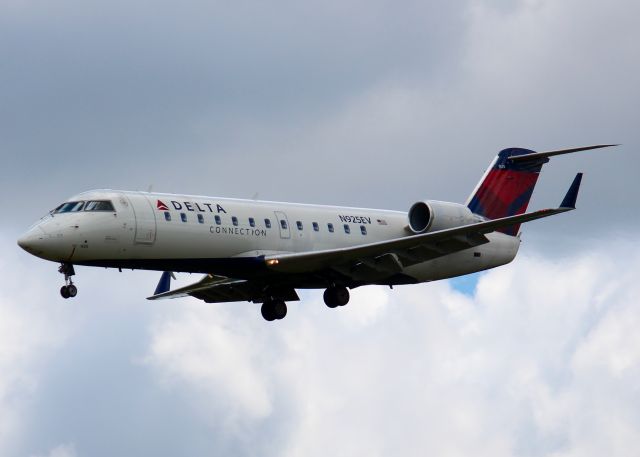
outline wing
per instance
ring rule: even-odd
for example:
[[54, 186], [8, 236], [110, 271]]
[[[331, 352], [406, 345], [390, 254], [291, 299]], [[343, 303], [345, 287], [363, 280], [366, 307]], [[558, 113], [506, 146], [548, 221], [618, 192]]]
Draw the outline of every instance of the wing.
[[546, 217], [570, 210], [569, 208], [545, 209], [544, 210], [448, 229], [352, 247], [290, 254], [274, 255], [264, 258], [268, 268], [275, 271], [290, 273], [306, 273], [333, 268], [352, 277], [359, 270], [374, 270], [387, 273], [399, 272], [406, 267], [487, 243], [489, 239], [484, 234], [516, 224]]
[[484, 235], [498, 229], [550, 216], [575, 209], [575, 204], [583, 173], [578, 173], [559, 207], [554, 209], [546, 209], [524, 214], [506, 217], [448, 229], [352, 247], [327, 250], [269, 256], [265, 258], [266, 266], [272, 270], [284, 273], [295, 274], [318, 272], [329, 269], [335, 270], [354, 279], [365, 276], [371, 279], [376, 273], [386, 275], [400, 272], [405, 267], [487, 243], [489, 239]]
[[[200, 299], [208, 303], [230, 302], [237, 301], [248, 301], [261, 302], [265, 291], [265, 286], [262, 282], [244, 280], [211, 275], [205, 275], [199, 282], [180, 288], [170, 291], [167, 276], [169, 273], [165, 272], [162, 277], [154, 295], [147, 298], [150, 300], [169, 298], [176, 298], [190, 296]], [[288, 301], [296, 301], [300, 299], [292, 287], [277, 290], [278, 296]], [[165, 290], [160, 293], [159, 289], [162, 283]], [[270, 292], [274, 292], [271, 288]]]

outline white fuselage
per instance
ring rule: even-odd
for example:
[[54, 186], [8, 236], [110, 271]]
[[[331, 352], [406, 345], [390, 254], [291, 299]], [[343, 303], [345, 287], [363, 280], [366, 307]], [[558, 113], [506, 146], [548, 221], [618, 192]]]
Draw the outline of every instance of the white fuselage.
[[[264, 256], [279, 253], [296, 253], [341, 248], [414, 235], [407, 228], [407, 213], [395, 211], [272, 202], [125, 191], [98, 190], [76, 195], [70, 201], [108, 200], [113, 203], [114, 211], [74, 211], [47, 215], [34, 225], [22, 239], [22, 245], [35, 255], [52, 261], [83, 265], [208, 273], [241, 278], [250, 278], [261, 274]], [[466, 274], [506, 264], [515, 258], [520, 242], [518, 238], [494, 232], [488, 234], [489, 243], [408, 267], [402, 273], [408, 282], [422, 282]], [[383, 281], [376, 283], [403, 283], [395, 280]], [[298, 287], [316, 287], [312, 282]]]

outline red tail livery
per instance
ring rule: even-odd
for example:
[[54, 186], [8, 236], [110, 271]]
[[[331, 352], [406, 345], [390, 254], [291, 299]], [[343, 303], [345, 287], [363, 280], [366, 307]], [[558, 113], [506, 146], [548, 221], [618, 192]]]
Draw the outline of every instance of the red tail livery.
[[[467, 205], [472, 212], [488, 219], [496, 219], [525, 213], [543, 165], [548, 162], [551, 156], [592, 149], [597, 149], [614, 145], [597, 145], [585, 147], [543, 152], [536, 152], [521, 148], [510, 148], [502, 150], [494, 160], [469, 199]], [[515, 236], [518, 232], [520, 225], [517, 224], [497, 230], [503, 233]]]

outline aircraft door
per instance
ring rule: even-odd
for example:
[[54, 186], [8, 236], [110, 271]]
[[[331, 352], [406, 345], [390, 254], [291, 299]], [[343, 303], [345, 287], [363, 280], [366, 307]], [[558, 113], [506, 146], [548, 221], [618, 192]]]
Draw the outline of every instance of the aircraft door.
[[280, 236], [283, 239], [290, 239], [291, 235], [289, 223], [288, 219], [285, 213], [279, 211], [275, 211], [276, 218], [279, 230]]
[[156, 239], [156, 216], [153, 205], [143, 193], [134, 195], [129, 194], [128, 197], [133, 208], [136, 225], [134, 241], [135, 244], [153, 244]]

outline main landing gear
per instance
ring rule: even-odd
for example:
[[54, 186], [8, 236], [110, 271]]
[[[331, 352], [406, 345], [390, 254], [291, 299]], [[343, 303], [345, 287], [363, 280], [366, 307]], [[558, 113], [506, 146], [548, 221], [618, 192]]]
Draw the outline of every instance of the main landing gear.
[[64, 274], [65, 278], [65, 285], [61, 287], [60, 292], [61, 296], [66, 299], [74, 297], [77, 295], [77, 287], [73, 283], [71, 276], [75, 275], [75, 273], [73, 265], [68, 263], [62, 263], [58, 270], [60, 274]]
[[[264, 319], [268, 321], [271, 321], [283, 319], [287, 313], [287, 306], [284, 300], [272, 297], [265, 299], [261, 307], [261, 313]], [[350, 296], [349, 291], [346, 287], [338, 286], [331, 286], [324, 291], [324, 303], [330, 308], [334, 308], [345, 305], [349, 302]]]
[[264, 301], [261, 307], [261, 312], [264, 319], [268, 321], [278, 320], [282, 319], [286, 316], [287, 312], [287, 305], [283, 300], [279, 299], [273, 299], [271, 298]]
[[335, 308], [339, 306], [344, 306], [349, 302], [350, 296], [348, 289], [346, 287], [338, 286], [331, 286], [325, 290], [323, 296], [325, 304], [330, 308]]

